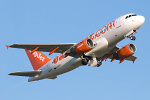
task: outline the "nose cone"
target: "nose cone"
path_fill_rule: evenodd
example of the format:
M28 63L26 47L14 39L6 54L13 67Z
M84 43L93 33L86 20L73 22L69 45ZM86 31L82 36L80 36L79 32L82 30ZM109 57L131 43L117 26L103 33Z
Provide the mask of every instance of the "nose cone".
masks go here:
M134 22L135 20L134 25L134 29L136 30L140 28L143 24L145 22L145 18L142 16L139 15L135 17Z
M138 20L139 25L142 26L145 21L145 18L142 16L137 16L139 17Z

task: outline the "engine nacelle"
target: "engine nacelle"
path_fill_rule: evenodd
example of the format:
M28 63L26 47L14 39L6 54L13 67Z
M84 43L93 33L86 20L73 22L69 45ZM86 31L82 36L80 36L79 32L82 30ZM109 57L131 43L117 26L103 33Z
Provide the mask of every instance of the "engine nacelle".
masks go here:
M91 39L87 38L85 39L79 43L75 46L75 50L78 54L82 54L90 50L94 47L93 41Z
M136 48L134 44L128 44L122 48L118 51L118 56L122 59L124 59L132 55L136 52Z

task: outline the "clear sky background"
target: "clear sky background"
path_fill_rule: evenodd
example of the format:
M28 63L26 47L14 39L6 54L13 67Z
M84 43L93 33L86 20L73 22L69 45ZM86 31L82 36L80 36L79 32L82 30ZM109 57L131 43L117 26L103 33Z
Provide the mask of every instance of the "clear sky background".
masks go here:
M150 48L150 34L149 30L150 24L150 1L148 0L89 0L0 0L0 70L0 100L150 100L150 56L149 52ZM37 44L70 43L75 43L80 41L99 29L106 25L120 16L129 13L135 13L139 15L143 15L146 19L145 22L136 35L136 41L131 41L130 39L126 39L120 42L117 46L124 46L129 43L133 43L137 46L137 51L134 55L138 57L134 65L132 62L126 61L120 64L118 60L111 63L110 60L103 62L102 66L98 68L89 66L82 66L72 71L59 76L54 80L48 79L32 82L28 82L28 77L17 77L7 75L11 72L20 71L26 71L33 70L25 52L21 49L11 49L7 50L5 46L6 45L18 43L19 44ZM54 54L50 56L50 58L54 58L58 54ZM48 56L48 53L43 53L45 54Z

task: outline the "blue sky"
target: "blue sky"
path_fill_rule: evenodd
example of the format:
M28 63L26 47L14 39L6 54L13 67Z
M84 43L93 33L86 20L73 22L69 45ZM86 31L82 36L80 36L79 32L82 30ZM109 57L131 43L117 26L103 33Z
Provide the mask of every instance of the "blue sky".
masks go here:
M150 0L126 0L122 1L118 0L53 0L0 0L0 60L1 64L0 83L1 81L0 90L0 100L28 100L26 99L34 100L100 100L150 100L150 70L149 57L150 41L149 37L150 15L149 11L150 7ZM17 43L20 44L36 44L69 43L75 43L80 41L89 35L106 25L120 16L128 13L135 13L144 16L146 20L142 27L138 31L136 35L136 41L131 41L130 39L126 39L120 42L117 46L123 46L129 43L134 43L137 48L137 52L134 54L139 58L135 61L135 65L130 62L126 61L120 64L117 60L111 63L110 64L110 60L104 62L102 66L98 68L96 68L89 66L82 66L72 71L59 76L54 80L46 79L41 81L33 82L27 82L28 78L24 77L16 77L7 75L11 72L20 71L26 71L33 70L29 61L24 51L20 49L11 49L7 50L5 45ZM50 58L54 58L58 54L54 54L50 56ZM48 57L48 53L43 53L46 54Z

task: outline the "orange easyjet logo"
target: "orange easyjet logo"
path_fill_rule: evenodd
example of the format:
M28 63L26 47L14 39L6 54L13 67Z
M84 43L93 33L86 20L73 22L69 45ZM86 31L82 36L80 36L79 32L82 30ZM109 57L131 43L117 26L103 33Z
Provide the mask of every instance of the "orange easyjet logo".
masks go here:
M96 37L100 37L101 34L104 34L111 29L113 28L111 27L115 27L115 21L112 22L105 26L101 29L100 29L96 32L92 34L88 37L90 37L90 39L93 39L91 40L98 38Z
M69 54L64 55L60 54L60 55L56 57L53 59L53 63L55 64L59 61L60 61L69 55Z

